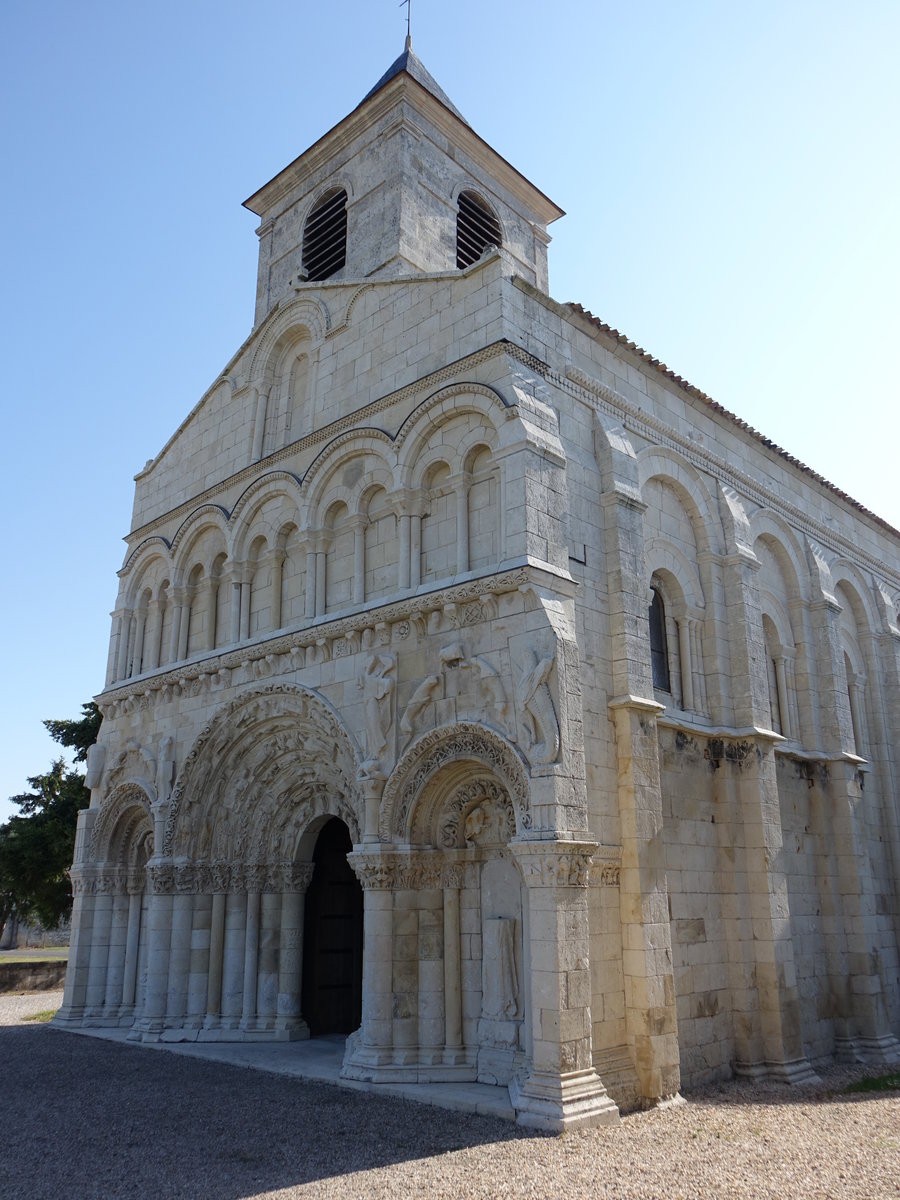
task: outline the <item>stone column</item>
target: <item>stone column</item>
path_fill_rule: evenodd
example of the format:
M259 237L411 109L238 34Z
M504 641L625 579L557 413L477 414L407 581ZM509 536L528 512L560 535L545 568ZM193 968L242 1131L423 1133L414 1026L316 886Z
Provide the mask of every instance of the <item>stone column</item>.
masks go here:
M128 921L126 937L125 959L121 1005L119 1014L120 1018L125 1018L133 1013L136 998L142 903L144 879L130 879L128 883Z
M283 548L277 548L272 551L269 559L271 584L270 585L270 627L273 631L282 628L282 604L283 570L286 552Z
M182 640L181 631L182 625L187 625L185 614L186 591L181 585L172 588L173 614L169 651L169 662L178 662L182 657L181 650ZM185 628L185 646L187 631Z
M778 699L781 733L786 739L791 740L793 736L788 696L785 656L780 654L774 657L776 680L776 689Z
M619 1111L608 1095L592 1064L590 1004L591 994L587 891L589 865L596 842L514 841L510 847L525 880L528 898L531 976L529 981L532 1022L532 1057L527 1078L510 1083L510 1092L519 1124L555 1132L573 1128L617 1122Z
M146 670L155 670L159 665L164 605L157 599L151 601L148 607L148 626L145 634L146 654Z
M157 860L148 864L147 870L150 883L150 897L148 919L148 949L146 994L142 1014L136 1023L130 1036L147 1042L158 1041L163 1028L166 1014L174 889L174 870L171 861Z
M268 884L261 895L256 1007L256 1029L261 1030L274 1030L277 1012L279 969L278 959L279 955L281 900L281 892L275 892Z
M315 616L325 615L327 600L327 555L329 539L323 537L317 540L316 547L316 565L314 574L315 586Z
M462 474L450 481L454 487L456 499L457 549L457 574L463 574L469 571L469 535L468 512L468 494L469 480L468 475Z
M129 917L129 897L124 885L124 879L119 878L116 882L116 886L113 897L112 920L110 929L109 948L104 1007L104 1016L107 1023L113 1024L117 1022L122 1003L127 947L127 932Z
M120 681L126 678L128 655L128 646L131 615L128 610L120 610L115 615L117 622L117 638L115 674L115 681Z
M699 619L693 618L688 618L689 634L689 641L691 653L693 688L694 710L705 714L708 710L705 673L703 669L702 638L702 625Z
M73 893L73 906L69 955L65 981L63 1002L54 1019L54 1024L61 1026L78 1026L82 1024L89 967L94 905L91 874L82 864L83 851L79 854L79 846L84 847L89 842L91 826L98 810L85 809L78 813L78 831L76 837L76 862L69 872Z
M167 997L166 1023L169 1027L177 1029L182 1027L187 1015L195 881L195 870L192 864L179 864L175 869L175 885L176 893L173 898Z
M248 882L243 981L243 995L241 1027L245 1031L254 1028L257 1014L257 991L260 924L261 894L255 878Z
M394 856L384 852L352 852L346 858L360 881L364 890L363 1004L361 1029L349 1038L341 1073L346 1078L373 1080L379 1078L379 1068L389 1067L393 1059L393 889L395 878Z
M217 630L217 616L219 581L214 575L207 578L206 589L207 620L206 639L206 649L211 652L215 649Z
M352 600L354 604L362 604L365 599L365 582L366 566L365 543L366 519L363 515L356 515L350 522L354 537L354 577L352 583Z
M203 1029L213 1029L219 1026L222 997L224 947L227 881L223 878L222 865L210 872L214 889L212 903L206 1013Z
M95 901L84 1015L86 1025L98 1024L104 1013L110 936L113 906L113 879L107 875L98 875L94 880Z
M460 898L461 868L447 867L444 872L443 902L444 1006L444 1061L449 1064L463 1062L464 1054L462 1030L460 916Z
M241 585L240 600L240 614L239 637L242 642L250 637L250 627L252 584L254 572L251 564L244 568L244 574Z
M136 627L132 663L131 675L138 675L142 673L142 663L147 613L145 610L140 610L137 615L136 620Z
M410 527L411 519L410 514L399 507L397 511L398 527L398 590L405 591L409 589L410 583Z
M422 515L420 511L411 513L410 522L410 542L409 551L410 573L409 585L412 590L418 589L421 582L421 529Z
M413 854L409 871L410 881L414 887L411 897L417 912L416 948L418 989L416 1009L417 1058L419 1063L430 1064L443 1063L446 1031L444 998L443 929L444 923L441 861L433 853Z
M289 1040L302 1040L309 1037L309 1028L301 1013L304 915L305 894L311 882L314 868L312 863L286 864L282 876L284 889L281 900L281 915L276 1029Z
M225 913L223 967L221 1010L221 1028L231 1030L237 1029L242 1015L243 983L246 953L246 934L247 896L244 891L228 894ZM234 880L236 887L239 880Z
M682 708L686 711L694 711L694 698L692 659L692 652L688 619L686 615L682 615L676 620L679 643L680 678L681 686Z
M240 578L240 565L235 563L232 568L231 586L232 590L230 616L230 643L235 644L240 641L241 631L241 618L243 585Z
M316 614L317 574L317 556L314 541L310 540L306 544L305 601L305 615L307 620L313 620Z

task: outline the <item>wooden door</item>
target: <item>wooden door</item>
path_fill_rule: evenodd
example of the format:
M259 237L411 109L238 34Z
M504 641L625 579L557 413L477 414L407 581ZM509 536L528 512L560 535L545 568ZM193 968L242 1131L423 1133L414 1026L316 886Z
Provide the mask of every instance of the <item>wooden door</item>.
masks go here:
M353 846L346 825L333 817L322 829L313 852L314 874L306 897L304 931L302 1010L313 1036L335 1033L346 1034L358 1029L361 1019L363 916L363 890L345 857Z

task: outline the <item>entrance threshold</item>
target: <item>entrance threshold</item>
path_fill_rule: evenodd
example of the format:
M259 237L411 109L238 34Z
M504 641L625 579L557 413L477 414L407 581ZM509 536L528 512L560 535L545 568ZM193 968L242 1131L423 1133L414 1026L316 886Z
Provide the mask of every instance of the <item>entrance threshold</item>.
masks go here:
M328 1035L295 1042L128 1042L129 1028L74 1028L61 1031L100 1038L148 1050L159 1050L184 1056L306 1080L330 1084L379 1096L391 1096L450 1110L515 1121L515 1113L506 1087L469 1082L397 1083L374 1083L340 1078L346 1040L343 1035Z

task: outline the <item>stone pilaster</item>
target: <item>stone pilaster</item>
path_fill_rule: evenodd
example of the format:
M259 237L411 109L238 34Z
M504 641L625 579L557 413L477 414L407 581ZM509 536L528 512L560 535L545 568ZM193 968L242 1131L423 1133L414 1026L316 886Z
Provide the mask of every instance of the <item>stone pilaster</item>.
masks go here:
M591 1042L589 944L587 890L589 867L595 842L512 842L511 847L525 882L528 898L531 973L529 982L532 1029L532 1055L527 1075L510 1083L510 1092L519 1124L555 1132L573 1128L611 1123L618 1120L618 1111L593 1067Z

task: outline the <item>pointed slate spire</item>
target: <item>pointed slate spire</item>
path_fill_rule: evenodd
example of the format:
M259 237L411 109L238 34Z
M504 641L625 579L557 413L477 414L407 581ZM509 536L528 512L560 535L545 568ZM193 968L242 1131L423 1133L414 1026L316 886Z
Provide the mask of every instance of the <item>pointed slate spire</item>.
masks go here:
M404 71L418 83L428 91L465 124L469 124L413 51L411 37L407 35L403 53L399 56L363 99L364 103L395 77Z

